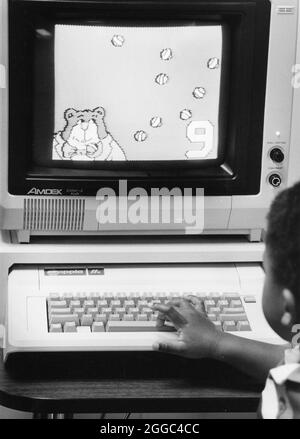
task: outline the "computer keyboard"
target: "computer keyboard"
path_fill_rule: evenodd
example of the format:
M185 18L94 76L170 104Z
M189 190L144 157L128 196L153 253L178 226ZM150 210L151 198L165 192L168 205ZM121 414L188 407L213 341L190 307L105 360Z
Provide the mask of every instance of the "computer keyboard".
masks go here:
M151 351L155 342L173 342L178 335L169 321L163 331L157 325L157 312L152 305L156 303L164 304L174 299L196 296L196 305L216 326L219 330L232 333L240 337L275 343L283 342L274 332L267 323L262 310L262 290L264 275L259 264L227 264L170 264L166 265L152 264L109 264L98 267L88 265L47 267L42 265L13 268L9 274L8 281L7 313L5 329L4 350L5 358L14 352L43 351Z
M191 297L196 298L197 307L222 331L252 331L242 302L255 303L257 299L253 296L247 296L242 299L237 292L210 293L188 292L170 292L153 294L147 293L137 293L125 294L120 292L108 293L103 293L81 294L74 294L70 293L62 294L51 293L47 299L48 332L91 332L154 331L158 330L157 323L157 313L152 307L156 304L167 304L170 300Z

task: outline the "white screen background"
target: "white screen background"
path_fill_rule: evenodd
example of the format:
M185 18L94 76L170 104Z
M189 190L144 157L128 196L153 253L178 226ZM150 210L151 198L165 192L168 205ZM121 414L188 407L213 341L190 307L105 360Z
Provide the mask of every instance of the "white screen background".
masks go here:
M73 108L77 110L93 109L101 105L106 111L105 122L108 131L126 153L127 160L186 160L186 152L199 149L199 143L190 141L187 135L187 126L193 121L208 121L214 126L213 146L205 159L217 158L218 142L218 128L221 68L210 69L206 66L209 59L216 58L221 62L222 54L222 26L142 27L120 27L55 25L55 133L59 132L65 127L64 113L66 109ZM197 99L192 95L196 87L203 87L207 94L201 99ZM155 78L161 74L167 75L168 81L163 86L156 83ZM171 49L172 59L163 60L160 54L163 49ZM158 117L162 125L155 129L150 124L150 120L154 117ZM185 121L180 118L181 110L190 110L191 117ZM146 139L138 142L134 136L141 131L146 133ZM115 35L121 36L121 46L116 46L111 42Z

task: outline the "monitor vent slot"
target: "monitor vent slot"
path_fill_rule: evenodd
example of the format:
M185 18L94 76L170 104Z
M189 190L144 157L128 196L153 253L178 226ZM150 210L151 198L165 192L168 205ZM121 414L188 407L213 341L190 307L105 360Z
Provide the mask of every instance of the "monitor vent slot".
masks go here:
M24 200L24 230L39 231L79 231L83 230L83 226L85 207L85 200L79 199L62 199L40 198L28 198Z
M294 14L295 10L295 7L291 6L278 6L277 9L277 14Z

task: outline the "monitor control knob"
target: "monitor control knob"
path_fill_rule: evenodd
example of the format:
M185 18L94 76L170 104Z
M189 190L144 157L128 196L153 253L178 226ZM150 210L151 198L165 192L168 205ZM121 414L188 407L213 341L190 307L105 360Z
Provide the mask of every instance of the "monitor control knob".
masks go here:
M282 181L282 179L280 175L278 174L271 174L269 177L269 183L274 187L279 187L281 185Z
M284 159L284 155L283 151L279 148L273 148L270 153L270 157L272 160L273 161L277 163L281 163Z

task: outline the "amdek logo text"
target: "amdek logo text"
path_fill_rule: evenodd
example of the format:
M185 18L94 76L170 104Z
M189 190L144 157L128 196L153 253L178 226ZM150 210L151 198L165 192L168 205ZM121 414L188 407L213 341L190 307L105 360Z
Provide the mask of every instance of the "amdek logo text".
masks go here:
M62 189L45 189L31 188L27 193L27 195L62 195Z

